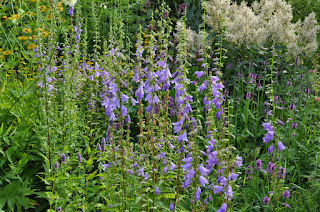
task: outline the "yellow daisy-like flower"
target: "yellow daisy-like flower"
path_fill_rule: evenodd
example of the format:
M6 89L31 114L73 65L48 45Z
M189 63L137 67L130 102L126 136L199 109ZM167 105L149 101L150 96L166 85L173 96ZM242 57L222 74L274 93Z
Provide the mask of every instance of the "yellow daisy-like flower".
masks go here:
M3 55L10 55L11 53L11 51L3 51L3 53L2 51Z
M57 8L59 12L65 11L64 10L64 8L62 6L58 6Z
M31 29L25 28L21 30L25 33L31 33L33 31Z
M45 33L44 31L41 35L42 37L47 38L49 36L49 32L47 30Z
M6 20L7 18L7 16L3 16L2 19Z
M19 19L19 15L17 14L15 14L10 17L8 18L11 20L15 20Z
M47 17L49 19L51 19L53 16L49 14Z
M26 36L20 36L16 38L18 38L18 40L27 40L29 38Z
M35 40L36 39L36 35L33 35L29 37L29 40Z
M31 44L30 45L29 44L27 48L29 49L27 50L31 50L36 47L36 44Z
M3 60L5 59L5 56L4 55L0 55L0 59Z

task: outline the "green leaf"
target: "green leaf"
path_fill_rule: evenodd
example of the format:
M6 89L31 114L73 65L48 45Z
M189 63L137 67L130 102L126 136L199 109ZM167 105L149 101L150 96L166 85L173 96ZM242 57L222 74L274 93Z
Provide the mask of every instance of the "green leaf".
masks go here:
M245 130L251 137L255 137L254 136L247 128Z
M175 199L175 193L168 193L162 196L165 198L172 199Z
M94 178L97 174L98 169L96 170L88 176L86 178L87 182L88 181Z
M142 199L143 201L143 197L142 196L138 196L136 199L135 204L138 204Z
M5 206L7 199L3 197L1 197L0 200L0 209L1 209Z
M93 162L93 158L91 156L87 162L88 171L89 170L91 170Z
M286 173L288 173L292 171L293 169L294 171L295 166L289 166L291 167L287 168Z

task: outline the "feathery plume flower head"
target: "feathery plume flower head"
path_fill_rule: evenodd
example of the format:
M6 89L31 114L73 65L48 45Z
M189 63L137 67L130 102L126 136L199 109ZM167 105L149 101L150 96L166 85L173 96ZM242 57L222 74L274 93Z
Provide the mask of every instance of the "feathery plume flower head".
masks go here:
M77 0L64 0L65 5L69 6L70 7L74 7L77 2Z

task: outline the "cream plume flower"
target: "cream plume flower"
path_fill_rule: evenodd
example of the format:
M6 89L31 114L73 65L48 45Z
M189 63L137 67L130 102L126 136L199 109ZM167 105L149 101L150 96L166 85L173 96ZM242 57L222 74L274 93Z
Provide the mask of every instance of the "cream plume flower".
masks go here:
M65 5L72 7L74 7L77 1L78 0L64 0Z
M259 2L253 2L252 7L248 7L244 1L239 6L235 2L231 3L231 0L209 0L203 3L204 8L206 11L205 21L210 26L213 31L218 32L222 29L222 24L225 29L225 35L227 40L239 46L247 46L251 44L260 45L264 43L269 42L287 46L288 50L286 56L294 58L301 53L305 53L307 56L311 56L315 52L318 47L317 44L316 35L320 28L317 24L314 12L307 16L302 24L300 20L296 23L292 23L292 18L293 18L291 5L283 0L262 0Z

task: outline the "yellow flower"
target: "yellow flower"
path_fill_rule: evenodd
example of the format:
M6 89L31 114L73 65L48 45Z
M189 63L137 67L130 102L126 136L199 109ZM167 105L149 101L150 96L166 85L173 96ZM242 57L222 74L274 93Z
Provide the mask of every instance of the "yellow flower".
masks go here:
M3 16L2 19L5 19L3 20L7 19L7 16Z
M29 40L35 40L36 39L36 35L33 35L29 37Z
M3 53L2 51L3 55L7 55L11 54L11 51L3 51Z
M4 60L5 58L5 56L4 55L0 55L0 59Z
M58 11L62 12L64 9L62 6L59 6L57 7Z
M53 16L49 14L47 17L49 19L51 19Z
M17 20L19 17L19 15L15 14L10 17L8 18L11 20Z
M34 30L36 31L34 32L43 31L43 28L40 27Z
M28 50L31 50L36 47L36 44L33 43L33 44L28 45L27 49L28 47Z
M47 9L45 5L41 5L40 7L39 5L39 10L42 12L46 12L46 8Z
M19 35L18 40L27 40L29 38L26 36L20 36Z
M40 35L45 38L48 37L49 33L47 30L46 32L44 32Z
M31 29L25 28L22 30L24 33L31 33L33 31Z

